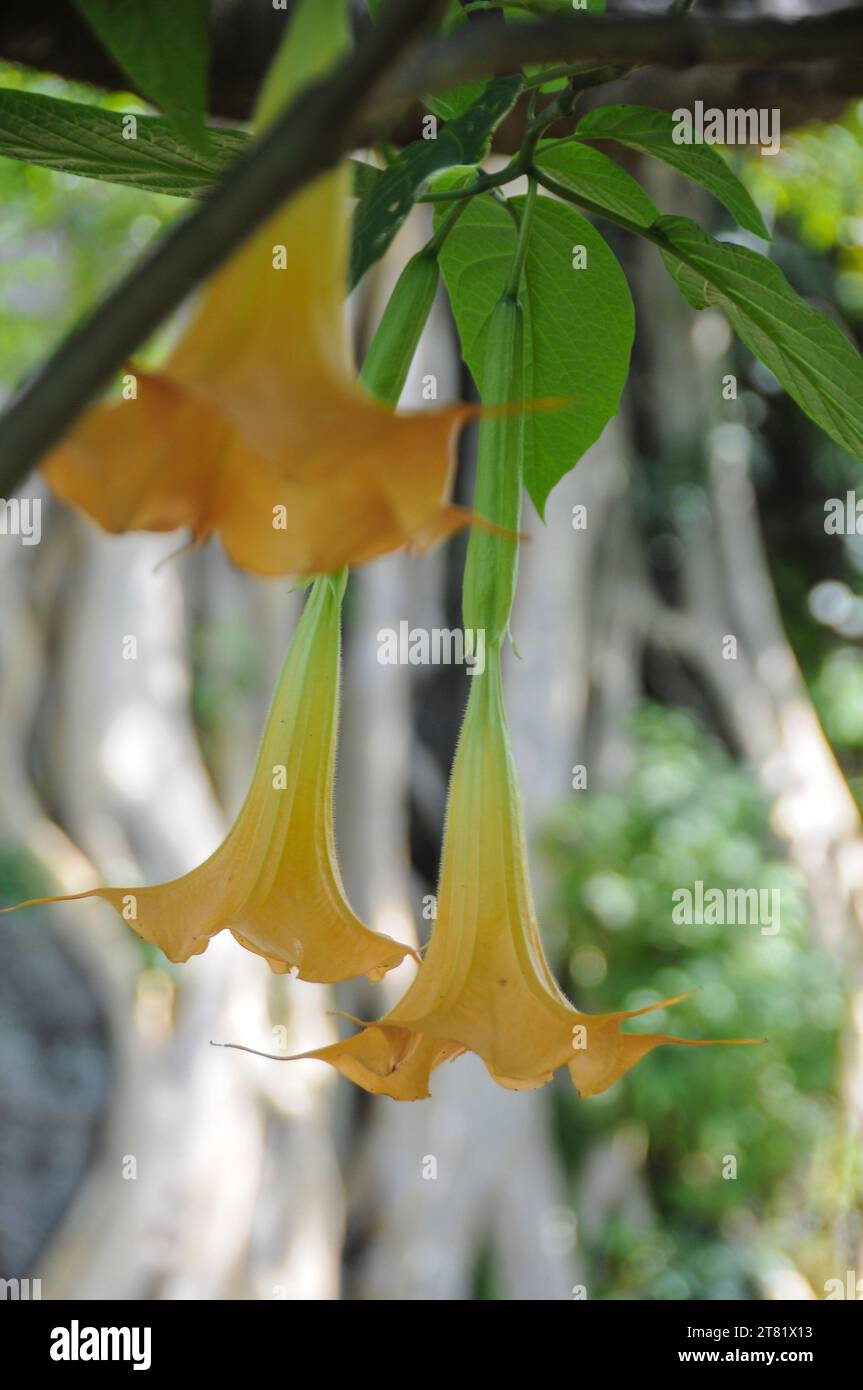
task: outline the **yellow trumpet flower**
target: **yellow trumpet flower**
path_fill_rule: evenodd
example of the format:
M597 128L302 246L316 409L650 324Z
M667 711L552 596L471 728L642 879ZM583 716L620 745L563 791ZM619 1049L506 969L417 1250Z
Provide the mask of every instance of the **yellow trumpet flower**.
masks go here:
M532 1089L549 1081L557 1068L566 1064L581 1097L604 1092L655 1046L667 1043L702 1047L706 1042L650 1033L624 1033L623 1021L679 1001L682 995L639 1010L601 1015L582 1014L569 1002L556 983L543 953L528 877L517 776L505 720L497 649L484 675L472 677L470 697L452 774L435 926L426 957L407 993L384 1018L348 1039L302 1056L325 1060L369 1092L404 1100L427 1097L431 1072L439 1064L468 1050L479 1054L496 1082L511 1089Z
M412 949L366 927L354 914L346 899L336 859L333 830L332 799L338 721L341 599L347 575L343 575L318 579L313 586L284 663L266 725L250 789L227 839L203 865L178 879L154 887L98 889L62 898L35 899L17 906L90 897L106 899L143 939L159 947L171 961L181 962L205 950L212 935L228 928L240 944L265 958L276 973L295 971L304 980L331 983L365 973L375 980L399 964Z
M367 392L355 370L344 309L349 243L347 167L343 166L318 178L263 225L209 282L188 328L158 373L133 368L136 398L95 405L49 454L42 467L53 490L109 531L190 529L198 542L216 534L237 566L265 575L328 573L406 545L420 549L470 523L469 513L450 504L455 464L454 441L460 425L476 411L464 405L400 415ZM343 0L314 0L301 6L262 98L257 124L263 126L290 92L296 92L342 50L347 32Z

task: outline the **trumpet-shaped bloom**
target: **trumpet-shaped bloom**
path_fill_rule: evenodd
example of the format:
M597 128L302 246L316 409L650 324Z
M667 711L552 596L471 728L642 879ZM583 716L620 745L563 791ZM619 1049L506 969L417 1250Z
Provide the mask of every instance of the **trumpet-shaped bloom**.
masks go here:
M139 935L179 963L205 950L212 935L227 928L242 945L263 956L278 974L296 970L300 978L320 982L334 982L364 973L376 979L398 964L411 949L367 928L354 914L346 900L335 855L332 806L339 695L340 607L345 575L315 581L283 667L265 729L250 790L227 839L203 865L180 878L155 887L98 889L72 897L101 897L110 903Z
M407 993L385 1017L351 1038L304 1055L325 1060L368 1091L404 1100L427 1097L431 1071L467 1049L480 1055L496 1082L511 1089L532 1089L548 1081L559 1066L567 1065L580 1096L591 1096L606 1090L647 1053L664 1042L698 1047L706 1043L660 1034L623 1032L622 1022L651 1009L591 1016L578 1011L561 992L545 959L529 885L517 778L506 727L500 679L499 653L495 651L485 674L474 678L451 781L435 927L426 957ZM677 1002L678 996L650 1007L656 1009Z
M320 178L271 219L212 279L189 327L158 374L136 370L138 398L95 405L49 455L42 468L54 490L109 531L191 529L197 541L218 534L230 558L241 567L265 575L328 573L405 545L421 549L468 523L469 514L449 503L455 462L454 436L471 409L463 406L399 415L367 394L354 371L344 317L348 233L346 172L341 169Z
M137 398L93 408L49 456L43 467L54 490L112 532L190 527L199 541L217 533L236 564L262 574L326 574L407 544L419 549L467 524L469 514L449 504L454 466L453 439L460 423L474 412L465 406L400 417L365 391L355 372L344 313L349 238L347 170L344 166L317 179L268 221L211 280L186 332L159 373L137 372ZM348 49L350 32L347 0L300 0L260 94L255 120L259 130L271 121L279 109Z

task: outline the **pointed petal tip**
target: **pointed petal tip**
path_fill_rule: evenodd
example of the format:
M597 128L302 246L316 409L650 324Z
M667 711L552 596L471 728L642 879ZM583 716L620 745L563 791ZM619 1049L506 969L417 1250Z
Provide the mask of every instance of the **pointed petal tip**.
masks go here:
M671 1035L643 1033L625 1033L618 1031L617 1038L604 1067L584 1066L590 1060L586 1054L572 1059L569 1064L570 1075L580 1098L585 1099L601 1094L609 1089L635 1066L638 1062L655 1048L667 1044L689 1047L701 1047L733 1045L759 1045L767 1039L742 1038L722 1039L689 1039Z
M0 908L0 914L14 912L27 907L75 901L100 895L97 888L76 893L44 896L28 899Z

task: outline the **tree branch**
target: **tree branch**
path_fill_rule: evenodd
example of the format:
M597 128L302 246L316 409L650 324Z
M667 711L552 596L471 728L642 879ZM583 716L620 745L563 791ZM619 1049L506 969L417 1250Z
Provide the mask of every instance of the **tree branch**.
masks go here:
M585 60L615 64L660 62L666 65L809 62L848 53L863 36L863 10L849 9L792 23L769 20L738 22L668 18L573 16L525 26L466 25L450 38L433 40L409 52L409 45L442 7L442 0L398 0L363 38L345 63L291 106L194 214L175 226L64 341L0 417L0 496L10 496L41 456L164 318L286 199L356 146L380 132L421 92L443 90L467 78L531 62Z
M510 71L527 63L587 61L610 65L635 66L647 64L684 68L703 64L771 67L789 63L809 63L840 58L860 49L863 38L863 9L847 8L824 15L793 21L769 19L739 21L662 15L657 17L588 14L556 17L540 23L515 26L465 25L456 35L428 42L403 65L381 92L383 102L402 103L422 92L433 92L483 74Z

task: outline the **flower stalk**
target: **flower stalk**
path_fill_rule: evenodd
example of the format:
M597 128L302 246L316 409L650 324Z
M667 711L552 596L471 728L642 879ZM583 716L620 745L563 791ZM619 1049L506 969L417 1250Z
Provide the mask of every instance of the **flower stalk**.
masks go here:
M492 312L487 336L483 376L484 404L502 409L489 411L480 426L475 489L475 511L501 529L495 533L474 527L469 538L463 583L463 620L466 631L485 630L486 649L498 650L508 631L517 578L524 449L524 314L519 295L536 194L536 184L532 180L520 223L516 249L504 293Z

